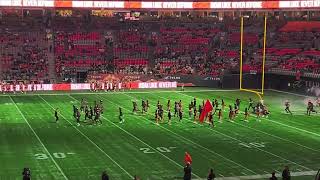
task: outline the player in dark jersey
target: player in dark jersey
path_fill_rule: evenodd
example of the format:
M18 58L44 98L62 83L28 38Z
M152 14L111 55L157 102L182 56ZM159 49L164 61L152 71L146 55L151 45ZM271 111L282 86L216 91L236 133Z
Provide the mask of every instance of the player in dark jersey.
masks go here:
M155 120L157 125L159 125L159 109L157 108L155 112Z
M229 121L231 121L232 122L234 118L234 112L231 105L229 105Z
M58 112L59 108L56 108L54 114L56 123L58 123L59 119L58 113L60 112Z
M249 99L249 104L248 109L249 111L251 107L252 108L254 112L253 100L250 98Z
M217 110L219 107L219 103L217 99L215 99L214 103Z
M197 102L196 104L196 98L194 97L193 101L193 105L196 109Z
M80 120L81 114L79 109L77 107L76 109L76 120L77 126L80 126Z
M179 110L179 120L181 123L183 116L183 111L181 107Z
M147 112L148 110L150 106L149 107L149 102L150 101L146 100L146 108Z
M168 112L171 108L171 104L170 100L168 100L167 105L167 110Z
M225 104L224 100L222 99L221 101L222 111L224 111L226 105Z
M195 106L193 109L194 113L193 111L194 119L194 123L198 122L197 121L197 108Z
M86 105L84 110L85 114L85 122L89 117L89 115L90 111L88 105Z
M211 124L213 128L214 126L213 115L212 111L211 111L208 116L208 120L210 124L209 125Z
M132 112L133 114L137 113L138 110L136 101L133 101L133 108Z
M119 107L119 119L120 123L123 123L125 121L123 117L123 114L122 109L123 108Z
M100 122L98 123L102 124L102 121L100 117L101 115L101 111L99 107L95 108L94 112L95 110L95 115L94 120L96 123Z
M92 122L94 114L93 107L91 105L90 108L89 117L88 117Z
M99 106L100 114L103 114L104 112L104 108L103 101L101 99L99 102Z
M240 109L240 105L241 101L238 97L236 100L236 104L238 108L239 109Z
M244 115L244 121L248 122L249 113L248 108L245 108Z
M146 104L145 100L142 100L141 105L142 110L142 114L144 114L146 111Z
M73 117L76 118L77 109L75 105L73 105Z
M80 107L80 111L83 112L86 104L86 102L84 98L81 99Z
M175 118L177 114L178 116L178 111L179 107L178 102L175 102L174 112L174 116Z
M290 110L290 103L287 99L287 101L285 101L285 111L286 113L290 113L292 116L292 112Z
M219 122L222 123L223 117L222 109L219 109L218 116Z
M239 108L236 102L234 105L234 111L235 115L237 115L239 111Z
M203 108L200 104L198 108L199 116L198 118L200 119L200 118Z
M191 104L189 104L188 111L189 115L189 119L193 118L192 117L192 111L193 105Z
M162 123L163 121L163 114L164 112L163 107L161 104L159 107L159 112L158 110L159 115L159 119Z
M311 113L312 112L316 113L318 112L314 110L314 104L310 101L308 101L307 111L307 115L309 115L310 117Z
M168 124L171 125L171 121L172 115L170 109L168 111Z

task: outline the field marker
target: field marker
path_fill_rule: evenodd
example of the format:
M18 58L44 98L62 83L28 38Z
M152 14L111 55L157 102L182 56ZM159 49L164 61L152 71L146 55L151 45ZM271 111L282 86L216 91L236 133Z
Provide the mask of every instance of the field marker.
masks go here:
M295 162L282 157L273 153L262 149L257 147L253 147L261 151L271 155L282 159L286 161L296 165L305 168L303 169L313 170L309 168L299 164ZM230 138L231 139L232 139L239 142L244 142L240 140L231 136L225 134L221 132L211 129L209 129L215 132ZM183 95L190 97L193 97L182 93L177 93ZM200 97L199 99L201 99Z
M103 150L94 142L86 135L75 126L66 118L61 114L60 115L75 129L84 137L90 142L99 150L104 154L115 164L122 170L131 178L135 178L128 172L119 164L112 158ZM53 109L55 109L52 105L45 100L41 95L38 95L47 105Z
M279 137L280 136L273 135L263 131L249 127L250 126L246 126L240 123L234 122L234 123L243 127L247 127L249 129L265 134L281 140L289 142L305 148L313 151L320 152L320 150L314 149L310 147L300 144L290 140Z
M17 105L14 101L10 95L9 97L10 99L15 106L18 111L23 119L24 119L27 124L35 136L38 140L45 151L50 158L57 168L61 173L63 177L63 178L68 180L68 179L65 174L61 168L54 159L46 147L41 140L32 127L29 123L28 121Z
M181 138L193 144L214 154L221 157L226 160L232 163L249 171L249 172L256 173L256 172L252 171L254 170L249 169L242 165L222 155L201 145L197 143L178 134L162 126L158 126L163 129L164 129ZM116 105L116 103L114 103L111 101L107 99L102 96L101 97L105 99L111 103ZM124 93L126 95L127 95L128 97L135 98L131 96ZM149 121L147 118L143 117L141 118L143 118ZM122 107L123 109L127 109L129 111L127 108ZM157 124L152 121L150 121L154 124ZM119 106L121 107L120 104ZM154 106L153 104L152 106Z
M146 143L142 140L129 132L119 126L113 122L111 121L107 118L103 116L102 117L102 118L108 121L118 128L132 137L138 141L142 143L155 151L161 155L165 158L181 168L185 168L184 167L173 160L162 153L158 151L154 148L148 144ZM67 95L71 98L75 100L80 101L70 95ZM194 173L191 174L195 175L198 179L199 178L201 177ZM123 109L125 109L124 107Z

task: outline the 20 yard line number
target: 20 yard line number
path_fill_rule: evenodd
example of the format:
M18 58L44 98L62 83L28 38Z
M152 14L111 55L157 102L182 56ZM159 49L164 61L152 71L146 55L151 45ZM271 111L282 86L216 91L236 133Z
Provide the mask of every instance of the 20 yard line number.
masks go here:
M147 147L142 147L144 148L140 148L140 152L141 151L146 154L151 154L156 153L156 151L159 151L159 152L164 153L171 153L173 148L174 149L177 147L156 147L155 150L157 150L155 151L153 150L152 149Z
M73 155L76 153L69 153L55 152L56 153L52 153L52 156L57 159L63 159L67 157L69 155ZM42 153L37 153L39 154L35 154L34 157L38 160L45 160L49 158L50 157L46 154Z
M266 143L264 142L259 142L261 143L257 142L253 142L249 143L239 143L240 146L247 148L264 148Z

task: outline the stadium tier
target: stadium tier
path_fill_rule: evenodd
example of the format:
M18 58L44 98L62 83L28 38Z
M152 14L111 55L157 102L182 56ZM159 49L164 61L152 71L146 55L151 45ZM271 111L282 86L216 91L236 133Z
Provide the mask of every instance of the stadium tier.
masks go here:
M172 180L176 179L237 180L278 180L320 180L320 23L320 0L294 1L241 1L121 1L55 0L0 0L0 180L22 179L49 180Z

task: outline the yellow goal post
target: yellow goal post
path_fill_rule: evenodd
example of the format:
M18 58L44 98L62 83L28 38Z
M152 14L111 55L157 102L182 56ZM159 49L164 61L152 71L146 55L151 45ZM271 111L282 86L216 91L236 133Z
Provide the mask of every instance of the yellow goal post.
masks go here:
M263 46L262 65L262 69L261 76L262 74L261 85L261 90L249 89L243 88L243 48L243 39L244 23L244 19L242 15L240 25L240 79L240 91L244 91L254 93L259 97L262 102L263 100L264 91L265 75L265 69L266 51L266 43L267 25L267 16L264 16L264 27L263 42Z

